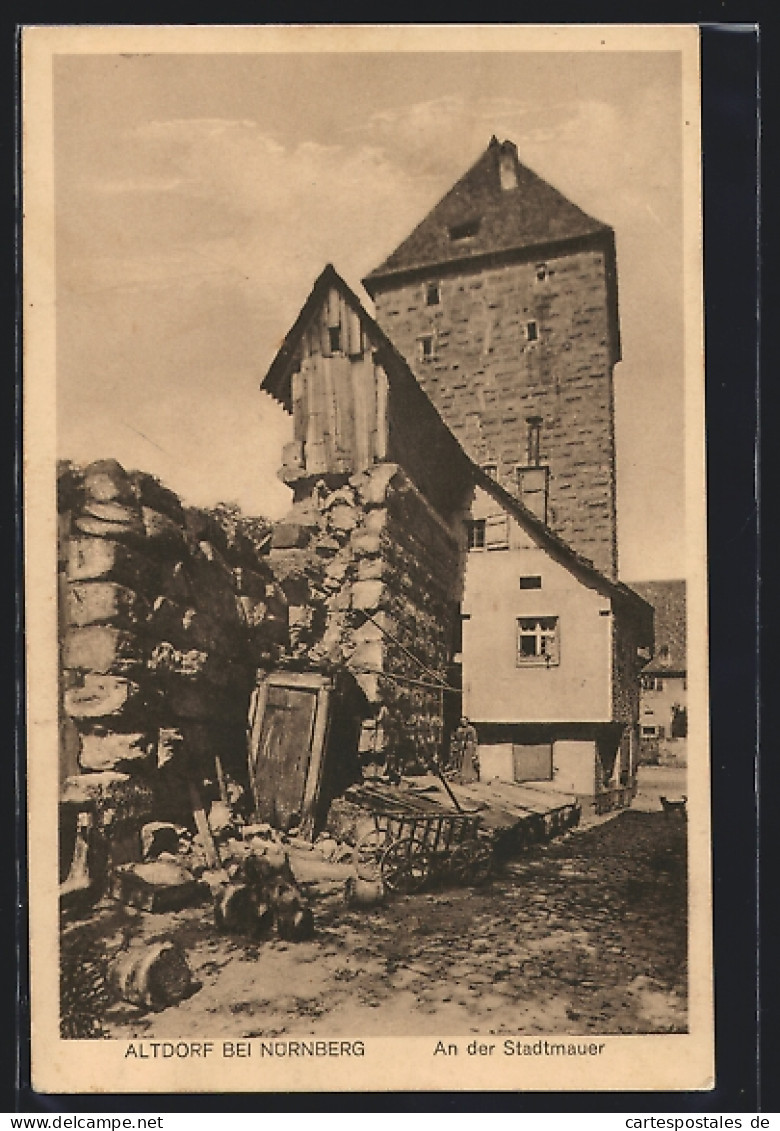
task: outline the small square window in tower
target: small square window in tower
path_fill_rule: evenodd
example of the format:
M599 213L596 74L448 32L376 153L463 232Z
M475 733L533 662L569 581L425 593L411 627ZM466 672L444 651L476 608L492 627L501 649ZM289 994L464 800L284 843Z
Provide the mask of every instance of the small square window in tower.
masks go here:
M526 437L527 449L527 466L539 466L541 455L541 434L542 418L537 416L533 416L526 419L527 431Z
M456 242L474 237L479 232L480 224L480 217L475 217L449 227L449 236L451 241Z
M558 666L560 649L558 617L526 617L517 619L517 666Z
M427 282L425 286L425 297L426 305L430 306L439 305L441 301L440 285L438 281Z
M435 355L434 337L433 333L420 336L417 340L417 352L418 360L424 361L428 361L433 359Z

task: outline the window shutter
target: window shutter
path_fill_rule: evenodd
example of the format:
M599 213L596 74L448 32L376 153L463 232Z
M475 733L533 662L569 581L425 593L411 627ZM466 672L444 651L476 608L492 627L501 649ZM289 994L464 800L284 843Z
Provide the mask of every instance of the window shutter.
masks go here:
M485 544L487 549L499 549L508 547L508 516L504 515L487 517L485 527Z

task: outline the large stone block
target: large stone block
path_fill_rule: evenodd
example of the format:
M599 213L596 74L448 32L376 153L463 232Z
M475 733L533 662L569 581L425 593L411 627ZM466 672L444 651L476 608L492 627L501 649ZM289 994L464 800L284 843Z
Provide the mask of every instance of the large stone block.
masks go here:
M354 582L351 589L352 598L351 602L354 609L365 611L375 611L388 601L388 595L382 580L363 580Z
M84 488L87 495L97 502L108 502L115 501L132 504L136 501L131 481L126 471L116 460L110 459L93 461L84 471Z
M155 738L147 733L95 732L81 734L81 748L79 756L79 763L83 769L96 771L113 770L125 770L131 772L148 767L153 761L155 756Z
M135 587L148 581L150 567L143 557L121 543L102 538L81 537L69 539L67 544L66 575L69 581L113 580Z
M115 582L98 580L72 583L68 586L65 602L65 615L67 623L74 626L84 626L92 624L111 624L121 627L131 627L137 624L144 614L143 604L134 591Z
M300 524L279 523L274 526L272 535L271 546L272 550L303 548L308 545L311 537L310 529Z
M124 713L128 705L138 698L139 688L137 684L123 677L89 673L84 678L83 685L67 688L64 694L64 710L70 717L84 719L118 716Z
M65 668L102 673L122 674L133 671L143 662L142 648L137 636L121 629L103 625L91 625L86 627L68 629L63 644L63 664Z

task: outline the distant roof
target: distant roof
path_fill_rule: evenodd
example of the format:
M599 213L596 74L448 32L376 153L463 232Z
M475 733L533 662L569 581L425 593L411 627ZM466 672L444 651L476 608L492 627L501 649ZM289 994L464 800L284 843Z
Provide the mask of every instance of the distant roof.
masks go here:
M535 173L519 162L515 144L508 140L501 143L494 135L485 152L392 254L362 281L371 295L384 277L422 268L461 262L498 253L532 249L612 232L608 226L588 215Z
M687 669L686 640L686 582L681 580L631 582L631 588L642 596L655 609L655 640L654 657L642 671L649 673L676 672L684 673Z

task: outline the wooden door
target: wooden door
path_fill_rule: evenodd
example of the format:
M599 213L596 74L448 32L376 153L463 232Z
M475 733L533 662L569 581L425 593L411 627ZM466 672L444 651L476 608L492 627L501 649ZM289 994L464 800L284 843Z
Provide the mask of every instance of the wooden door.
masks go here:
M272 677L259 688L256 696L250 735L250 774L257 818L284 830L296 825L306 828L310 826L316 805L321 777L329 698L326 682L317 676L305 681L293 675L287 680Z
M541 744L513 744L513 780L517 782L552 780L552 746L549 742Z

